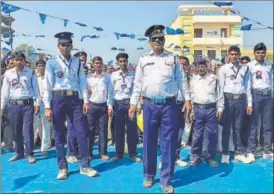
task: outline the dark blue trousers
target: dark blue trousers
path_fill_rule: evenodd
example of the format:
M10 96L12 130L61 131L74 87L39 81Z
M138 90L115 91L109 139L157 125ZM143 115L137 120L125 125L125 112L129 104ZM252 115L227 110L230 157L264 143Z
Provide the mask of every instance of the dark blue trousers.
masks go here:
M128 117L129 104L123 104L115 103L114 108L114 123L115 137L115 141L116 155L119 157L123 157L124 153L125 137L125 125L127 125L127 140L128 150L129 156L136 156L137 154L137 144L138 140L137 125L136 117L132 119Z
M273 126L273 98L270 97L272 96L263 96L254 94L253 97L253 112L251 116L251 125L248 137L248 142L247 153L254 153L256 148L257 142L257 131L261 129L261 133L260 131L261 137L261 142L263 149L264 153L272 153L272 148ZM260 127L258 121L258 120L261 120L260 124L262 125Z
M228 100L225 96L225 110L224 108L225 119L223 129L222 138L222 142L223 154L229 155L229 144L231 129L233 133L233 140L236 154L244 154L245 152L245 148L242 141L242 134L244 123L243 123L246 113L247 109L246 100Z
M176 159L180 159L180 152L181 148L182 136L184 131L185 125L185 121L184 112L182 112L182 109L184 105L184 103L178 103L179 108L178 111L178 117L179 115L178 121L178 125L179 129L178 134L177 144L176 155Z
M107 155L107 141L108 133L107 129L108 123L108 109L106 103L99 103L101 104L90 102L90 110L87 115L89 126L89 137L88 135L89 143L89 155L92 156L93 156L93 149L95 137L95 132L97 127L97 123L99 123L99 147L98 145L100 155Z
M26 147L26 152L29 156L33 154L34 142L34 132L33 127L34 113L34 109L33 104L27 105L17 105L9 104L7 108L8 112L8 118L10 123L10 129L14 131L15 150L18 155L20 156L24 156L24 142Z
M174 101L168 101L163 104L153 104L149 101L145 100L143 109L144 111L144 124L143 143L144 177L147 180L151 180L155 178L157 167L157 142L158 140L159 124L161 129L160 138L160 145L162 165L161 170L160 177L160 181L162 185L170 185L174 170L176 158L176 153L178 138L178 112L179 107L175 100Z
M198 108L194 108L195 119L195 125L193 133L192 146L191 150L192 154L192 160L194 161L201 160L202 156L204 138L205 130L207 130L206 133L207 143L206 156L206 160L215 160L216 155L217 143L217 134L218 122L216 116L216 108L204 109Z
M65 141L65 128L64 123L67 116L73 127L68 128L68 131L73 129L79 146L79 156L81 160L81 167L89 167L90 165L88 154L88 144L86 135L87 133L84 120L83 109L83 104L82 100L80 100L78 96L53 96L52 102L53 120L53 124L56 150L57 154L57 160L59 169L68 168L67 162L65 157L66 155L64 147ZM70 133L72 132L67 132Z

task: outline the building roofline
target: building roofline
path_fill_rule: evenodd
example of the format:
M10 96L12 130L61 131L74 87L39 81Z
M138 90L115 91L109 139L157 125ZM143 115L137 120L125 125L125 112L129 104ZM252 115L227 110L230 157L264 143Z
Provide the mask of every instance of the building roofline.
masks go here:
M232 9L232 6L225 6L219 7L215 5L182 5L178 6L177 10L180 11L186 11L190 9L195 9L193 10L200 9L198 10L205 9L204 11L224 11L224 9L228 9L228 10Z

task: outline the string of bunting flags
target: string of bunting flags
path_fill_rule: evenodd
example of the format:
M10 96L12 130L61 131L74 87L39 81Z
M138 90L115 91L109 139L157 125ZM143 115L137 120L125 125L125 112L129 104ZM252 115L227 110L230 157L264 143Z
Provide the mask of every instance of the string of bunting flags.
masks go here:
M9 14L16 11L21 10L37 13L42 24L46 24L47 18L51 18L58 19L62 21L65 28L69 23L75 24L81 27L90 27L86 24L81 22L74 22L68 19L54 16L47 14L34 11L20 7L1 1L1 11L6 14ZM273 27L268 26L257 21L246 17L241 15L239 11L234 10L225 8L225 6L231 6L234 4L231 2L223 1L219 2L209 1L208 2L225 10L229 10L232 13L241 16L243 21L248 21L253 23L242 25L240 30L245 31L264 29L268 29L273 30ZM142 35L137 35L133 33L112 32L118 41L122 38L135 39L141 42L148 40ZM180 28L174 29L167 26L166 29L166 34L171 36L182 35L184 34L184 30ZM103 37L99 35L94 34L92 35L82 35L80 39L81 43L87 39L98 39ZM12 43L12 39L9 34L3 34L2 38L9 38L9 41L4 41L9 47ZM37 35L21 34L22 36L27 37L44 38L47 36L41 34ZM92 26L93 30L94 30L98 33L106 30L104 28L97 26ZM125 48L118 48L114 46L109 50L116 51L125 51ZM255 23L266 28L261 28L253 29L251 25ZM177 45L172 44L167 47L169 48L173 47L174 50L182 49ZM139 47L135 50L143 50L143 47ZM12 36L20 36L19 34ZM188 48L182 48L185 50Z
M255 23L261 26L266 27L264 28L258 28L252 29L252 24L243 25L241 28L242 31L258 30L263 29L268 29L273 30L273 27L265 25L260 22L249 18L241 15L240 12L232 9L229 9L230 12L239 16L242 18L242 21L246 21ZM233 2L232 2L223 1L219 2L210 1L208 2L214 5L224 9L224 10L228 10L227 9L223 7L226 6L232 6L233 4Z

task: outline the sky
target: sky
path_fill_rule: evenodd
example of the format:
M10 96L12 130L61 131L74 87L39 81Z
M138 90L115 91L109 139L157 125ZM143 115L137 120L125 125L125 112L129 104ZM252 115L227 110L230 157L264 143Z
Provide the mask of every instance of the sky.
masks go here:
M12 23L12 28L16 31L15 34L45 35L47 38L41 38L18 36L14 37L14 48L19 45L25 43L34 46L34 48L42 48L47 53L55 55L58 53L57 46L57 40L53 37L56 33L64 31L69 31L74 33L74 48L85 51L92 56L102 56L105 62L116 59L115 58L119 51L111 51L110 48L114 46L118 48L125 48L131 62L137 62L140 55L149 50L149 46L147 41L139 41L135 39L124 38L117 40L113 32L134 33L139 37L143 37L146 30L149 26L156 24L161 24L166 26L170 26L172 22L177 16L177 9L179 5L190 4L202 4L209 5L208 1L198 1L194 2L186 1L8 1L6 2L26 9L32 10L34 12L29 12L22 10L11 13L16 20ZM233 9L240 11L241 15L258 21L263 24L273 27L273 2L269 1L237 1L233 3ZM269 49L273 49L273 30L254 30L254 31L244 31L244 48L251 50L257 42L264 42ZM62 20L47 17L45 24L41 23L39 16L36 12L52 15L70 20L65 28ZM80 40L82 35L99 35L100 39L85 39L82 43ZM89 27L81 27L71 22L85 23ZM103 28L104 32L96 32L93 26ZM135 50L139 47L144 47L146 50ZM253 28L261 28L261 26L254 24Z

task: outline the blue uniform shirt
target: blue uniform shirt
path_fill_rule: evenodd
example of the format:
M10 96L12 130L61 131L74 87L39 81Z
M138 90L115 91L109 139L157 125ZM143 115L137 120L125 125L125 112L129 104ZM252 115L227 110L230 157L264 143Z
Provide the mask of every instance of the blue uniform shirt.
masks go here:
M21 99L26 99L33 98L35 101L35 105L40 105L39 90L37 79L35 72L31 68L25 67L24 68L21 74L16 73L16 69L15 67L11 69L10 69L5 72L3 82L1 94L1 109L4 109L7 104L9 99L14 99L12 100Z
M68 62L62 55L59 55L56 59L52 59L47 61L46 70L45 68L44 88L44 94L43 99L45 106L45 108L50 108L50 104L52 99L52 91L61 90L69 90L78 91L79 93L79 98L84 100L84 103L88 103L88 99L87 84L86 76L84 73L83 68L78 58L72 56Z

